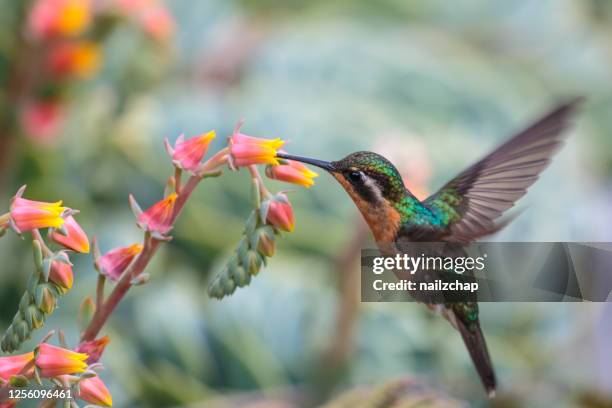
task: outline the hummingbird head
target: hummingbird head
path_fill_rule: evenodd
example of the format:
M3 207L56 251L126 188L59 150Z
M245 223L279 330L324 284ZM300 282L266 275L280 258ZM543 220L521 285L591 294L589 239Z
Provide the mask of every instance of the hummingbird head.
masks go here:
M341 185L352 199L370 226L379 242L389 241L399 226L400 220L397 204L404 198L407 193L402 177L394 165L381 155L366 151L359 151L351 154L340 160L331 162L280 153L276 154L278 158L293 160L312 165L323 169L330 173Z

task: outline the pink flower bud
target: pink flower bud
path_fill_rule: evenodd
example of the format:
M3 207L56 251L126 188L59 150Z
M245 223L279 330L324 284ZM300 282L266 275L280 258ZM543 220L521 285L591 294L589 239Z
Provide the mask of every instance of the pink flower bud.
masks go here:
M44 101L34 101L26 102L21 109L19 119L26 135L35 142L41 145L49 145L55 141L64 122L65 116L65 110L61 103L57 100L46 100Z
M272 140L253 137L239 133L239 125L230 139L230 153L234 163L237 167L241 167L256 164L272 164L277 165L280 163L276 157L277 151L285 142L278 138Z
M32 8L28 17L28 28L30 35L36 39L48 39L60 37L76 36L85 31L89 24L91 19L91 5L89 0L36 0Z
M12 376L19 375L23 375L29 378L33 377L34 373L34 353L33 352L12 356L0 357L0 379L7 382Z
M42 228L60 228L64 223L64 219L62 216L67 209L66 207L62 207L62 201L52 203L35 201L24 199L17 195L13 200L11 207L11 218L17 229L21 232L25 232Z
M88 41L83 41L79 42L68 42L55 45L50 50L46 60L46 69L55 77L61 79L71 77L90 78L99 69L101 58L101 53L100 48L96 43Z
M86 361L87 364L93 364L99 361L107 345L110 341L110 336L105 336L95 340L82 343L77 347L75 351L80 353L84 353L90 356Z
M287 160L288 164L284 165L270 166L266 168L266 174L269 178L304 186L308 188L315 184L314 183L313 178L318 177L318 174L312 171L302 163L291 160Z
M177 140L174 147L174 151L172 155L173 163L183 170L196 171L207 150L210 143L215 136L215 132L213 131L184 141L182 136Z
M164 235L171 230L174 214L174 208L177 197L177 193L173 193L155 204L141 214L138 218L138 225L145 230L158 233Z
M87 236L83 230L72 216L65 217L64 228L67 232L66 236L57 230L54 230L51 235L51 239L55 242L69 249L82 253L89 253L90 249L89 240Z
M270 201L269 208L267 214L267 222L276 227L282 230L289 232L293 231L295 225L295 221L292 207L286 195L281 193L276 196L279 198L275 198Z
M70 264L58 261L52 261L49 277L49 280L58 285L65 292L71 289L73 284L73 268Z
M84 379L79 382L79 393L77 397L89 403L103 407L112 407L112 397L108 389L100 378L96 374L96 376Z
M49 378L69 374L74 374L83 372L88 368L85 362L88 358L88 354L79 353L66 349L48 344L49 343L43 343L38 347L38 351L35 359L35 363L39 370L41 377Z
M143 246L139 244L135 244L130 246L113 249L101 257L97 261L97 265L99 272L113 281L117 281L131 263L135 256L141 252L143 248Z

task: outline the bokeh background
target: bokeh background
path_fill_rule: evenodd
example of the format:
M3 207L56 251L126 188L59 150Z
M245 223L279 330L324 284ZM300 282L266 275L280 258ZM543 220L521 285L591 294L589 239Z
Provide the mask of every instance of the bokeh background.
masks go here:
M388 155L404 173L407 183L421 198L560 100L579 94L588 98L564 149L519 205L524 213L494 239L504 241L612 241L612 3L604 0L442 1L365 1L173 0L155 5L168 12L152 22L127 13L99 18L90 37L99 46L99 61L84 60L79 79L41 78L40 49L28 42L23 22L31 1L3 0L0 15L0 75L3 86L1 102L0 199L6 208L19 185L28 184L28 198L48 200L61 199L81 212L79 220L90 235L97 235L102 251L141 240L126 199L131 192L145 206L157 201L172 169L161 140L216 129L219 135L210 149L221 149L238 119L245 118L244 133L288 139L291 153L336 160L355 150L372 150ZM221 178L204 181L174 229L174 239L150 265L151 282L130 292L104 331L113 339L104 356L104 377L118 407L216 407L383 406L401 393L403 406L461 406L528 407L610 407L612 403L612 307L608 304L482 304L481 319L501 384L497 399L487 401L458 334L444 321L415 304L363 304L359 302L359 249L372 243L352 203L334 181L322 174L314 188L291 193L297 221L296 230L280 239L275 257L250 285L222 301L207 299L206 286L238 242L249 207L249 178L244 172L226 173ZM0 329L5 329L17 308L31 265L29 246L10 234L0 242ZM96 276L90 255L76 258L75 286L46 325L48 329L62 327L73 345L79 340L75 320L81 300L94 292ZM410 395L421 384L447 402ZM36 86L14 86L26 74ZM41 330L23 350L28 350L44 335ZM287 187L268 181L275 190Z

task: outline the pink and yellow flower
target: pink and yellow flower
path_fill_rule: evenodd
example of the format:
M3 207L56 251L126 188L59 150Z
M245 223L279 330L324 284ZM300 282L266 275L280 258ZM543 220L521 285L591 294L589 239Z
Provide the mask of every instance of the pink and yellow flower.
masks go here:
M172 155L173 162L181 169L191 171L196 171L201 161L206 153L210 143L215 136L215 131L210 131L210 132L185 140L182 135L176 141Z
M106 347L110 341L110 336L105 336L98 339L81 343L76 349L75 351L81 353L86 353L89 357L86 361L87 364L93 364L99 361Z
M303 164L299 162L291 160L287 160L288 163L276 166L270 166L266 168L266 174L269 178L294 184L301 185L308 188L315 184L313 178L318 177L318 174L311 170Z
M108 389L100 378L96 374L96 376L84 379L79 382L79 391L78 398L97 406L108 407L112 407L112 397Z
M24 199L17 195L13 200L11 207L11 220L20 233L42 228L60 228L64 223L63 215L68 208L62 206L62 201L52 203L35 201Z
M176 193L172 193L162 200L158 202L142 213L138 218L138 225L145 230L158 233L164 235L171 230L174 217L174 211L175 203L178 197Z
M86 234L80 226L72 216L67 216L64 221L64 228L67 233L66 235L62 234L59 230L54 230L51 235L51 239L55 242L69 249L82 253L89 253L90 249L89 240Z
M0 380L8 381L12 376L21 375L31 378L34 374L34 352L30 352L24 354L12 356L0 357Z
M90 0L37 0L34 4L28 17L28 29L32 36L37 39L49 39L59 37L74 37L84 32L88 27L91 21L92 15L92 9Z
M46 62L49 72L57 78L75 77L86 78L92 77L99 69L101 58L100 46L94 42L88 41L81 41L79 42L68 42L55 45L49 52Z
M71 289L73 285L73 268L70 264L58 261L53 261L51 265L49 276L49 280L56 284L62 289L64 293Z
M239 133L239 125L231 137L229 142L230 146L230 153L232 157L234 165L241 167L257 164L269 164L278 165L279 162L275 155L285 142L278 138L274 139L267 139L254 137Z
M282 193L278 193L270 202L267 214L267 222L279 229L289 232L293 231L295 225L295 221L292 207L286 195Z
M39 371L41 377L50 378L70 374L83 373L87 368L87 363L85 362L89 356L83 353L79 353L46 343L43 343L39 345L35 360L35 364Z
M139 254L143 250L143 246L139 244L135 244L130 246L113 249L101 257L96 262L99 272L113 281L117 281L126 269L131 263L135 256Z

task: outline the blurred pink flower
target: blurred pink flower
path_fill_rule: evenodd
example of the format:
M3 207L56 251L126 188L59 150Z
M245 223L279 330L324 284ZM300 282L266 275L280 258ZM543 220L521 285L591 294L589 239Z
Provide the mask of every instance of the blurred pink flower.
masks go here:
M39 144L46 145L54 142L64 122L65 116L65 111L63 106L58 100L49 100L47 101L33 101L25 103L22 107L20 113L20 121L25 133L29 137L35 142Z
M108 389L100 378L96 374L96 376L84 379L79 382L79 389L78 398L97 406L106 407L111 407L113 402L112 397Z
M73 268L70 264L58 261L53 261L51 265L49 276L49 280L58 285L65 292L71 289L73 285Z
M158 202L142 213L138 218L138 225L145 230L158 233L163 235L167 233L171 230L173 220L175 203L178 196L176 193L172 193L162 200Z
M138 18L139 22L142 27L144 32L152 38L158 41L165 41L172 37L175 29L175 23L173 18L169 11L162 5L158 4L142 11Z
M282 193L278 193L274 198L270 200L269 208L267 214L267 221L272 225L282 230L289 232L293 231L295 225L295 221L292 207L286 195Z
M71 37L76 36L82 33L88 28L92 15L91 4L89 0L36 0L31 9L28 19L28 29L33 38L38 39L49 39L57 37Z
M96 261L97 267L100 273L104 275L113 281L117 281L126 269L131 263L135 256L141 252L143 248L143 246L139 244L135 244L128 247L117 248L110 251L101 257Z
M173 162L182 169L192 171L196 171L202 159L206 153L210 143L215 136L215 132L211 131L202 135L185 140L182 135L177 139L172 156Z
M32 352L12 356L0 357L0 379L7 381L13 376L18 375L23 375L30 378L34 375L34 353Z
M39 346L36 356L35 363L39 370L41 377L49 378L69 374L83 373L87 367L86 361L89 355L58 347L47 343L42 343Z
M94 42L88 41L82 41L78 42L66 42L54 45L50 49L46 59L46 66L49 72L55 77L61 79L71 77L89 78L95 74L99 69L101 58L101 53L100 46Z
M69 249L82 253L89 253L90 249L89 240L86 234L80 226L72 216L67 216L64 221L64 228L68 234L64 235L60 230L54 230L51 235L51 239L55 242Z
M110 336L105 336L95 340L82 343L77 347L75 351L80 353L84 353L90 356L86 361L87 364L93 364L99 361L106 347L110 341Z

